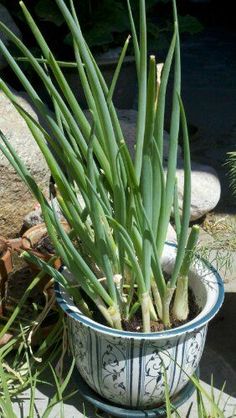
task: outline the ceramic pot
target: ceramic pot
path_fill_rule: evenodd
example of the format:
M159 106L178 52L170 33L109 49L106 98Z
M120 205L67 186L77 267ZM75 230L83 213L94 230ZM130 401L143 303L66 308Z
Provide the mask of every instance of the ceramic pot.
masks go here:
M72 300L60 285L56 284L56 294L58 303L67 314L69 338L71 349L76 361L78 370L88 385L103 397L117 404L139 409L157 406L165 401L165 391L164 368L166 373L171 398L177 395L184 386L188 383L189 379L197 369L204 347L208 323L217 313L223 301L224 295L224 289L222 280L216 270L204 261L197 258L189 276L190 285L201 311L199 315L189 322L177 328L155 333L138 333L115 330L100 324L84 316L74 304ZM176 252L175 244L166 244L163 255L162 264L167 273L172 270ZM64 269L64 273L67 277L69 272Z

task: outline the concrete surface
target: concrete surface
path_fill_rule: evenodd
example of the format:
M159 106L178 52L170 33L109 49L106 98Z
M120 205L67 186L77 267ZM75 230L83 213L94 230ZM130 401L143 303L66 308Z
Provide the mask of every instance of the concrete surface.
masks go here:
M209 396L211 391L210 384L213 375L213 380L214 392L216 400L225 381L226 384L220 405L224 412L225 418L236 417L236 357L235 353L236 337L236 328L234 325L236 322L236 293L227 293L223 307L215 319L210 323L205 350L200 365L200 383ZM109 418L107 414L101 414L97 415L95 410L77 394L65 402L62 418L95 418L101 416L105 418ZM42 377L47 381L51 382L52 386L40 385L38 388L36 398L37 417L42 417L48 401L55 394L55 389L51 379L49 379L49 373ZM196 394L194 394L187 403L178 409L181 418L198 418L196 402ZM29 391L26 391L18 400L15 404L15 410L18 418L26 418L29 405ZM60 407L55 407L49 418L60 418ZM67 393L76 389L72 381ZM205 398L206 405L210 408L209 401Z

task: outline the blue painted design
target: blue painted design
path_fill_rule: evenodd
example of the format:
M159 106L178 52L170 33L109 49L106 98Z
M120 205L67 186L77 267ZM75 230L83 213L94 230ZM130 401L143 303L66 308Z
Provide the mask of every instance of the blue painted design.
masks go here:
M89 342L89 346L87 346L88 353L90 353L90 372L92 379L94 387L95 389L96 387L94 376L93 365L93 345L92 340L91 329L89 328L88 330L89 334L89 338L86 340Z
M130 393L130 405L132 408L133 404L132 392L133 390L133 357L134 343L133 339L131 339L130 346L130 353L129 357L130 365L130 389L129 387Z
M177 339L175 347L175 355L173 363L173 370L172 381L170 387L170 393L172 393L174 384L175 384L175 377L176 371L177 365L176 367L178 352L178 348L181 337Z
M176 386L178 387L180 383L182 374L182 372L184 364L185 347L186 343L186 338L184 335L182 343L182 352L181 363L179 369L179 376L178 381Z
M94 335L96 343L96 372L98 384L98 389L100 394L104 395L103 389L103 385L99 382L102 382L102 366L100 362L100 349L99 344L100 346L100 340L98 337L97 333L94 334Z
M137 403L137 407L139 407L140 403L141 383L142 385L143 378L142 380L143 366L143 351L145 340L143 339L142 338L139 350L139 364L138 381L138 394Z

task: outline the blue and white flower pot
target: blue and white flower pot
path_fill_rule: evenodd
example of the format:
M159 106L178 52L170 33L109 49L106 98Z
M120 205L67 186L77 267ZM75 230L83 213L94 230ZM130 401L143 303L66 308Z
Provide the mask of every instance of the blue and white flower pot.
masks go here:
M208 322L216 315L222 304L224 296L224 289L222 280L214 268L202 260L196 259L189 277L191 287L201 311L199 315L189 322L177 328L155 333L138 333L116 330L100 324L84 316L74 304L72 300L60 285L56 286L57 301L61 307L67 314L70 345L75 358L77 367L81 375L89 386L106 399L120 405L138 409L155 407L165 401L165 373L166 375L171 397L175 396L187 383L197 368L203 352L206 336ZM171 271L175 257L176 249L174 245L166 244L163 255L162 264L167 273ZM64 275L68 274L65 270Z

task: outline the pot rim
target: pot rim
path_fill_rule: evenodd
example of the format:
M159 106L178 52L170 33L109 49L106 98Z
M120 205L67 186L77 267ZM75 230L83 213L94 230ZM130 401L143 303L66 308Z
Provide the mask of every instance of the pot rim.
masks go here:
M184 333L189 333L207 324L218 312L224 300L224 283L218 271L205 259L196 255L196 258L200 260L201 262L214 276L217 287L218 293L215 303L207 313L202 316L202 311L192 320L176 328L162 331L147 333L141 333L119 330L101 324L83 315L76 306L62 285L55 281L55 291L57 302L61 308L67 315L100 333L116 337L131 338L136 340L147 339L154 340L165 339L171 337L176 337L181 335ZM176 244L167 242L166 244L171 247L177 247Z

